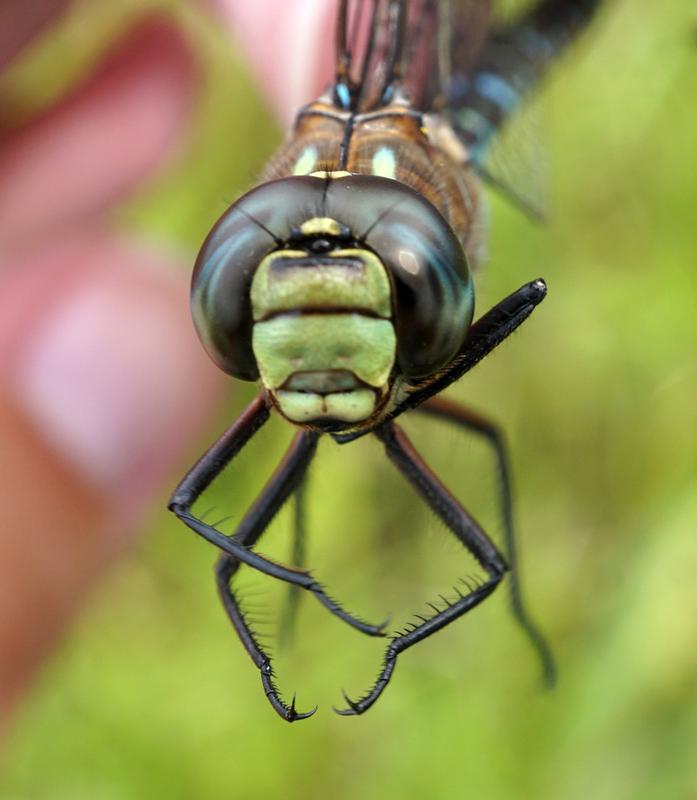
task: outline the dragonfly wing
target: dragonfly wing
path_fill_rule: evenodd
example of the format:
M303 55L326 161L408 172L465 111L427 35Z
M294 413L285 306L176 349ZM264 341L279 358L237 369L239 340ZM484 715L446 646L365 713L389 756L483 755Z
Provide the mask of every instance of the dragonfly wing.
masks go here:
M482 163L493 138L512 115L517 112L531 91L545 74L550 64L590 20L601 0L542 0L512 22L495 26L484 43L472 66L462 71L453 70L447 90L447 115L460 139L467 148L476 164Z
M481 176L534 218L542 217L544 208L543 156L540 148L535 103L530 104L530 94L545 74L550 64L583 29L591 20L602 0L541 0L510 21L496 22L483 41L476 42L476 30L469 35L471 52L465 46L466 39L464 26L472 12L468 10L461 18L453 14L452 62L445 93L445 114ZM491 3L481 2L482 10L491 13Z

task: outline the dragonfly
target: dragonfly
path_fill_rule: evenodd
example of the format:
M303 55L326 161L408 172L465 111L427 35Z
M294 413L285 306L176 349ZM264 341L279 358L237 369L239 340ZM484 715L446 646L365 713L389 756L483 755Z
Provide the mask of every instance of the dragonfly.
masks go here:
M550 647L524 606L520 587L507 449L499 427L480 413L439 396L512 334L544 299L548 288L541 277L527 282L474 321L474 272L484 257L486 232L482 189L488 180L519 196L487 171L487 155L498 134L537 86L557 57L593 18L600 0L540 0L506 23L496 23L488 0L337 0L334 78L322 96L299 110L290 136L265 168L260 183L231 205L214 225L199 253L192 278L191 307L196 331L212 361L235 379L261 383L260 393L184 477L170 498L169 509L188 527L220 551L214 575L225 612L259 673L265 695L277 713L290 722L310 717L317 709L303 712L279 693L271 658L252 629L234 585L241 564L312 594L330 613L364 635L387 638L381 669L372 687L335 712L354 716L369 710L387 688L402 654L479 606L507 578L512 611L539 657L545 683L554 683L555 664ZM255 547L278 512L293 495L300 501L304 479L323 435L344 446L368 434L380 440L388 459L483 570L484 577L431 605L432 613L401 632L388 634L386 623L372 624L350 613L303 564L284 564L263 556ZM500 548L421 457L397 421L406 412L432 416L482 438L492 448L498 466L503 532ZM275 413L297 429L287 452L231 536L192 512L196 500Z

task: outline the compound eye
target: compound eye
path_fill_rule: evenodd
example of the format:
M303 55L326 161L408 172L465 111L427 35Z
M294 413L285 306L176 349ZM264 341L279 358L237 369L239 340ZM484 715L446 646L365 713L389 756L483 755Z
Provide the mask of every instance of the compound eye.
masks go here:
M416 379L432 374L450 361L457 353L471 322L474 310L473 286L465 254L459 241L447 222L431 203L405 185L393 180L370 176L351 176L332 182L327 197L327 213L349 224L357 238L362 239L379 257L391 275L394 291L394 322L397 335L397 360L404 377Z
M252 348L252 331L253 321L250 294L252 279L261 260L290 237L298 221L318 216L321 207L324 182L316 178L294 177L270 182L257 187L235 202L220 218L207 237L197 257L192 279L190 304L194 323L199 337L212 360L227 373L242 380L255 381L259 375Z

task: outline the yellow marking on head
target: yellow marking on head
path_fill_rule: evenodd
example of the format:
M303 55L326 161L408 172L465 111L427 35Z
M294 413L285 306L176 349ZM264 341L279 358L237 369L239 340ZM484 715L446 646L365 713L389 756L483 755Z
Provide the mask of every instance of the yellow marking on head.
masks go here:
M305 236L309 236L325 234L331 236L338 236L341 231L341 225L335 220L328 217L317 217L305 221L299 228L300 232Z

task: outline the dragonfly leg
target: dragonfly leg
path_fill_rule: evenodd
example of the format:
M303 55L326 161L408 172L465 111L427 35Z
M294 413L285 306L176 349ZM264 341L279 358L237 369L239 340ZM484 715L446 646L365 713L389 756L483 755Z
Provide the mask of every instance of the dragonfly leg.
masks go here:
M308 712L298 712L295 707L295 694L290 705L286 704L281 698L274 681L274 675L270 657L264 651L248 623L231 586L231 581L238 569L241 562L226 553L221 553L215 568L216 581L223 606L240 640L260 672L263 688L272 706L281 717L290 722L309 717L315 713L316 707Z
M221 600L231 622L243 645L259 670L264 691L272 706L281 717L290 722L306 718L315 714L316 708L308 712L297 712L295 705L295 694L290 704L286 704L282 699L275 685L273 670L270 657L264 651L248 622L232 587L232 581L242 562L227 552L222 552L216 564L215 571L216 582ZM299 432L294 439L271 483L283 483L294 476L296 482L301 482L305 471L311 460L316 446L316 436ZM267 527L249 527L237 536L241 545L251 547L261 538Z
M264 399L257 399L197 463L181 482L170 499L169 508L189 528L234 558L263 573L311 592L331 613L361 632L374 636L383 636L385 624L373 625L352 615L326 593L323 587L307 570L284 565L262 556L243 543L256 541L288 498L297 488L315 452L319 434L301 431L274 475L247 512L232 536L225 535L193 514L190 509L201 493L224 468L268 417L268 408L260 405Z
M234 592L231 583L242 561L227 552L222 552L215 567L216 582L221 600L230 620L242 643L259 670L264 691L272 706L282 718L290 722L306 718L315 713L316 708L308 712L298 712L295 707L295 695L289 706L282 700L274 682L274 675L270 657L263 650L249 624ZM318 435L299 432L295 437L273 477L252 509L277 505L268 509L271 516L302 480L304 474L315 452ZM268 528L269 517L262 525L241 526L235 536L241 546L247 548L253 546ZM264 495L269 496L268 503Z
M428 379L414 390L398 408L395 414L416 407L429 398L438 394L469 371L499 345L527 319L538 304L545 298L547 291L546 283L541 278L524 285L498 303L475 322L469 330L459 352L451 362L433 378Z
M408 480L435 513L476 559L489 575L483 583L475 586L468 586L469 592L465 594L458 590L458 598L452 601L442 597L446 607L440 609L434 605L435 614L430 618L420 618L421 622L405 632L392 638L386 649L382 668L371 690L355 702L344 695L349 707L345 709L334 709L341 715L361 714L373 705L387 686L395 668L398 655L405 650L445 627L475 607L490 595L501 581L508 567L503 557L483 530L451 494L420 457L399 427L390 423L374 433L384 444L389 458Z
M500 429L496 424L473 411L457 403L439 397L430 399L419 407L419 411L448 421L481 436L493 448L497 462L500 492L499 501L503 524L505 555L509 565L510 575L509 582L511 607L514 616L523 629L537 653L542 666L543 680L546 686L552 687L556 679L556 665L548 643L528 614L522 595L512 505L511 476L508 454L504 436Z
M430 398L438 394L469 371L499 345L525 321L546 296L547 290L545 282L541 278L524 285L490 309L471 326L458 353L446 367L410 390L404 400L396 406L377 427L394 419L403 413L416 408ZM332 434L332 438L342 444L352 441L372 431L367 428L359 431L345 434Z
M305 564L306 556L306 548L305 544L306 534L306 478L300 484L296 490L294 496L293 538L291 554L291 563L297 567L301 567ZM293 638L294 630L302 594L300 588L296 585L289 585L280 628L279 637L281 644L290 644Z

